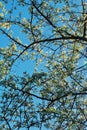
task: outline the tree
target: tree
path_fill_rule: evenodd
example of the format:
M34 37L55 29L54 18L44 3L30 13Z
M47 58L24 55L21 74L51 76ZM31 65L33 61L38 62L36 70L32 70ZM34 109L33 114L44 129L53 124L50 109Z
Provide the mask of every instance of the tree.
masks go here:
M87 38L86 25L87 19L86 4L84 0L75 1L67 0L5 0L1 0L0 5L1 12L0 13L0 26L1 42L0 55L0 89L1 93L0 102L0 130L29 130L35 127L36 130L48 129L57 130L86 130L87 126ZM32 60L34 67L32 73L27 70L33 67L29 65L31 61Z

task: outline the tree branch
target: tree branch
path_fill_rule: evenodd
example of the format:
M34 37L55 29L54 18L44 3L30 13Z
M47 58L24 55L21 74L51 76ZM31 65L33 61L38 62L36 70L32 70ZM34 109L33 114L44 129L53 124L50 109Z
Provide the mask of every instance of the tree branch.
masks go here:
M10 125L8 121L5 117L3 117L7 124L9 128L9 130L13 130Z
M16 40L7 33L2 29L0 29L1 32L6 35L6 36L17 44L23 47L24 48L25 48L27 47Z

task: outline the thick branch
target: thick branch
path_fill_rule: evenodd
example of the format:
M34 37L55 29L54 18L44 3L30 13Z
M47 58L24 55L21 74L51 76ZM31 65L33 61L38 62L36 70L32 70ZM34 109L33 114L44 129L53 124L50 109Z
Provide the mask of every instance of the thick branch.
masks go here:
M82 37L78 36L71 35L71 36L62 37L52 38L48 39L44 39L37 41L34 42L30 44L18 55L14 61L14 62L27 50L31 47L36 44L39 44L43 42L50 42L60 40L80 40L87 41L87 38ZM85 44L87 43L83 43L81 44Z
M48 107L55 102L59 100L68 96L69 95L75 96L82 95L87 95L87 92L74 92L76 93L71 92L67 92L67 93L60 96L57 96L55 99L51 100L51 101L48 105Z

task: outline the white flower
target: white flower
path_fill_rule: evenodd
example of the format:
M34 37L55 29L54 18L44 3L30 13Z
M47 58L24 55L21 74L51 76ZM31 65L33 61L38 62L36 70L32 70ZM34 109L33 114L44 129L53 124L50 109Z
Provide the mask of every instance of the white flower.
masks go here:
M87 105L87 98L84 99L84 104Z

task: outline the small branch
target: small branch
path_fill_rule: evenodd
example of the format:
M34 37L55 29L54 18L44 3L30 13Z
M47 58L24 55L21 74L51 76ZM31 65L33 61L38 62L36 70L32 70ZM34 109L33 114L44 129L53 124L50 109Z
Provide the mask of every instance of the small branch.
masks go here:
M13 130L10 125L8 121L5 117L3 117L7 124L9 128L9 130Z
M49 18L41 12L34 2L32 0L32 3L34 7L38 12L49 24L50 25L54 28L57 28L57 26L55 26ZM59 34L62 36L63 36L62 31L58 30ZM29 5L28 3L24 2L23 1L24 4Z
M22 89L16 88L12 88L15 90L17 90L23 93L24 94L28 94L26 95L32 96L39 99L49 101L50 101L52 100L45 97L42 97L29 92L23 90L23 87Z
M39 13L41 16L45 18L52 27L56 28L56 26L52 23L48 17L43 14L35 4L32 0L32 3L35 8Z
M6 36L17 44L23 47L24 48L25 48L27 47L16 40L7 33L2 29L0 29L1 32L6 35Z

